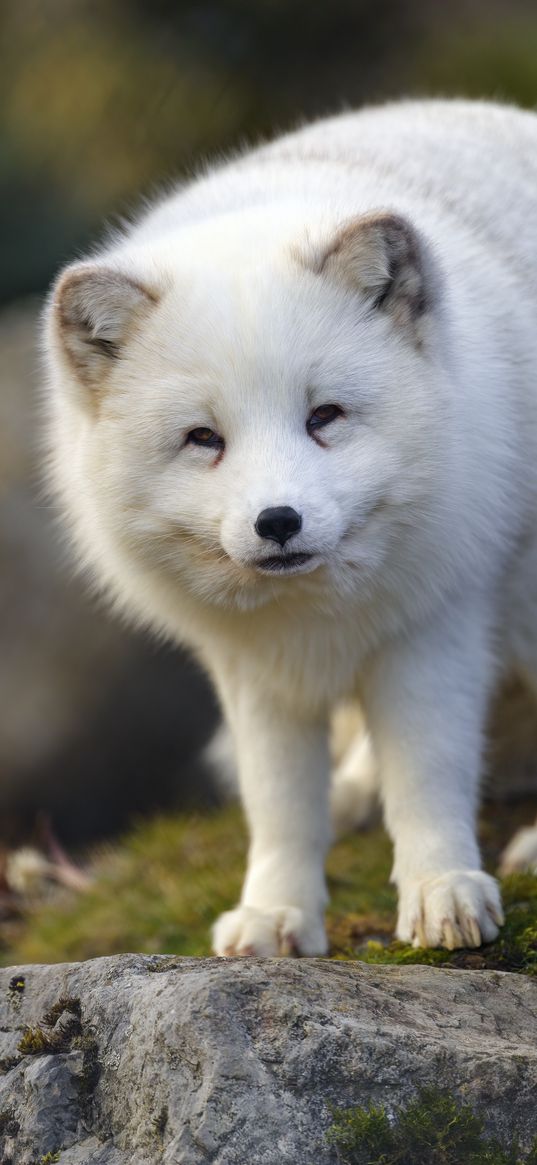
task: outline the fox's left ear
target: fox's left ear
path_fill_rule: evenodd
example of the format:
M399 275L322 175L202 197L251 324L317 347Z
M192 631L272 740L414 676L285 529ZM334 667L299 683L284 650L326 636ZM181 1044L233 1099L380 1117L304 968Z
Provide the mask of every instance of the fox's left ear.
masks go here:
M427 243L411 224L404 217L388 212L381 212L355 219L343 227L319 258L317 271L342 282L366 296L373 308L392 313L401 324L416 322L435 305L439 294L439 279Z
M121 355L123 348L142 320L159 301L158 294L129 275L112 267L90 262L72 265L60 278L54 290L50 306L51 320L55 338L81 387L90 395L104 385L114 363Z

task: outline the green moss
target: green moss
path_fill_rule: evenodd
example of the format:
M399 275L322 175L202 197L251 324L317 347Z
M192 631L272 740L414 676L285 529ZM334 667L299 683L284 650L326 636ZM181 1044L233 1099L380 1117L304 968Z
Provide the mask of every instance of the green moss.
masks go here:
M53 1055L75 1050L82 1051L82 1064L79 1080L80 1097L84 1110L89 1109L95 1087L98 1081L101 1069L98 1044L92 1032L83 1030L82 1013L80 998L69 996L61 996L57 1001L42 1017L41 1025L26 1028L18 1045L18 1050L22 1056Z
M42 1022L49 1027L54 1027L58 1020L65 1012L75 1017L80 1021L81 1017L81 1003L79 998L68 996L61 996L58 1000L43 1016Z
M47 1153L39 1159L38 1165L53 1165L60 1161L60 1152L58 1151L54 1153L50 1152Z
M3 964L75 960L127 951L156 952L163 956L153 969L169 969L167 956L210 954L210 927L216 916L237 901L245 865L246 837L240 809L231 807L209 815L161 817L138 825L115 847L97 852L93 859L94 885L86 895L64 893L52 902L30 910L2 953ZM503 886L507 920L498 941L478 951L452 952L413 949L392 941L397 897L389 882L391 847L383 830L379 828L345 838L332 848L328 861L328 878L331 897L327 920L333 958L360 959L370 963L427 964L520 971L537 975L537 878L530 875L509 877ZM536 812L534 804L513 810L492 811L484 820L483 841L489 866L492 870L501 847L517 826Z
M336 1147L340 1161L345 1165L463 1165L522 1165L537 1165L537 1139L527 1153L521 1150L517 1141L506 1147L485 1134L483 1118L475 1114L469 1105L461 1102L450 1092L434 1088L424 1088L406 1108L398 1108L390 1116L384 1107L354 1108L334 1111L334 1123L327 1135L328 1142Z
M183 955L206 955L210 953L210 928L217 914L233 905L239 895L246 857L246 835L240 809L231 807L209 815L164 817L136 826L117 846L95 853L93 864L95 884L86 895L63 894L55 902L30 909L17 933L1 955L3 965L81 959L127 951ZM329 923L338 939L337 952L344 953L351 914L363 938L390 933L395 903L394 890L389 886L390 846L382 830L344 839L332 850L327 867L332 896Z
M498 940L492 946L498 967L505 970L518 970L537 975L537 876L528 873L508 876L503 883L503 895L506 912L506 923L500 933Z
M24 1056L50 1054L57 1054L61 1052L68 1051L75 1046L82 1033L81 1008L80 1000L74 997L62 996L43 1016L40 1025L33 1027L27 1026L19 1042L17 1050Z
M33 1055L56 1054L70 1050L75 1036L78 1035L80 1028L78 1022L71 1022L62 1027L58 1032L46 1030L40 1026L26 1028L17 1046L18 1051L23 1055L29 1056Z
M63 1041L58 1041L54 1034L46 1031L40 1027L33 1027L27 1026L17 1047L21 1054L28 1056L33 1055L54 1054L62 1050Z
M210 953L210 928L216 914L230 906L239 894L246 853L245 833L240 813L235 808L205 817L164 817L136 826L118 846L95 853L93 865L95 884L86 894L76 896L66 893L56 901L29 911L15 938L2 953L2 964L75 960L128 951L201 955Z
M384 943L377 941L369 941L361 947L355 946L353 953L368 963L388 963L402 965L421 964L450 966L462 969L482 969L520 972L537 977L537 876L530 874L517 874L505 879L502 886L506 920L496 941L476 950L458 950L450 953L444 950L416 949L397 942ZM342 951L341 955L348 957L348 952Z
M19 997L24 993L26 982L24 975L16 975L11 978L8 989L11 996Z

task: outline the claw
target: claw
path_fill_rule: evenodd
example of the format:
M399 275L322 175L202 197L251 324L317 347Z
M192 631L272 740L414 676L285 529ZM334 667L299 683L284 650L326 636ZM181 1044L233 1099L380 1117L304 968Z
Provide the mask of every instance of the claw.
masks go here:
M504 913L502 909L492 904L487 906L488 913L489 913L495 923L500 927L504 925L505 921L505 917Z
M415 937L412 945L417 948L426 948L428 944L423 922L423 919L420 918L417 923L416 928Z
M291 934L289 935L282 935L280 941L280 952L283 957L297 957L299 954L299 949L295 937Z
M444 919L442 926L442 931L444 939L444 945L449 950L454 950L460 944L458 940L458 929L449 919Z
M467 918L467 927L470 933L471 939L470 945L476 948L480 946L482 942L481 932L476 918Z

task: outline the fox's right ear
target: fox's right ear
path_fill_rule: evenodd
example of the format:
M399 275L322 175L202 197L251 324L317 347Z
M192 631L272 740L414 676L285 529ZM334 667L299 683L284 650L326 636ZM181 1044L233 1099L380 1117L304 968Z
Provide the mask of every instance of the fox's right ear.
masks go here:
M345 224L317 251L310 249L304 262L315 272L359 294L373 311L389 316L398 327L416 340L421 338L423 323L439 305L442 297L441 275L427 241L406 217L390 211L379 211L355 217Z
M126 343L144 318L159 301L159 294L124 272L101 264L81 263L68 268L58 280L49 307L49 324L52 329L53 342L60 350L81 389L92 398L104 386L114 364L121 356Z

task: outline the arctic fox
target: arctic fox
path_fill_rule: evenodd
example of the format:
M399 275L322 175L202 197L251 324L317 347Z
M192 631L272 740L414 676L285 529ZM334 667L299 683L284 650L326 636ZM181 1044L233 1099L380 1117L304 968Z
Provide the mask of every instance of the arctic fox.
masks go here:
M328 721L336 704L357 701L363 710L372 750L359 739L341 776L343 803L354 779L359 803L368 806L378 791L394 846L393 878L399 891L398 937L417 946L476 946L495 937L503 917L497 882L482 870L475 828L484 722L491 692L505 671L516 669L537 686L537 116L508 107L456 100L397 103L323 120L216 167L165 198L108 245L62 272L51 294L45 321L51 475L82 559L120 608L190 647L213 678L233 739L251 844L241 902L216 921L213 948L221 955L321 954L326 951L324 858L330 841Z

